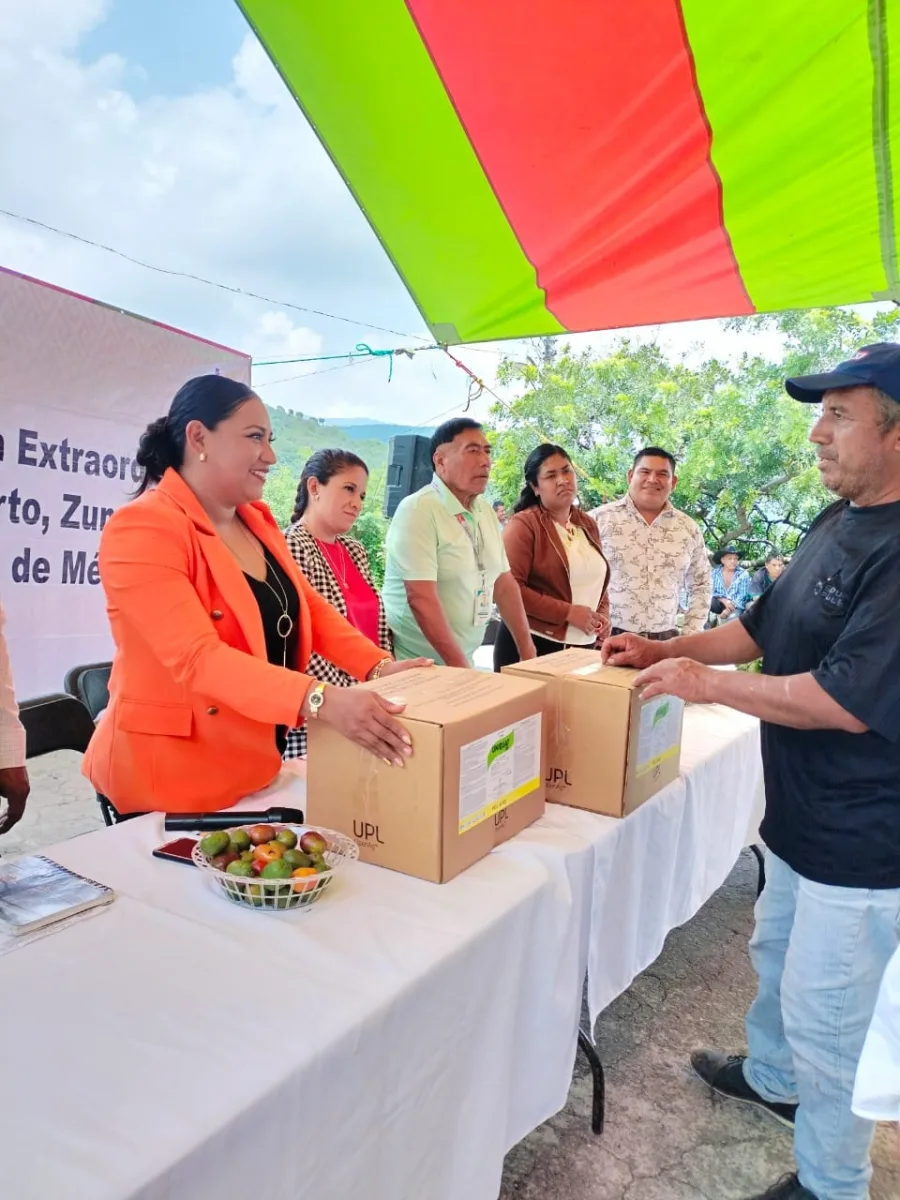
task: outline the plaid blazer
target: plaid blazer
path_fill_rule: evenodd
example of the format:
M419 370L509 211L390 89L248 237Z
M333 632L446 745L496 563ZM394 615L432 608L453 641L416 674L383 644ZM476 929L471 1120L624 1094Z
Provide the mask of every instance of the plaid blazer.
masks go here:
M302 523L296 522L288 527L285 534L288 546L295 561L313 588L331 604L342 616L347 617L346 603L339 582L313 536ZM393 652L392 638L388 626L383 604L372 579L366 550L358 540L343 534L336 539L345 549L363 577L376 593L379 604L379 644L388 656ZM354 678L317 653L312 652L306 670L308 674L321 681L334 686L349 687L357 682ZM306 756L306 729L302 727L288 731L284 759L301 758Z

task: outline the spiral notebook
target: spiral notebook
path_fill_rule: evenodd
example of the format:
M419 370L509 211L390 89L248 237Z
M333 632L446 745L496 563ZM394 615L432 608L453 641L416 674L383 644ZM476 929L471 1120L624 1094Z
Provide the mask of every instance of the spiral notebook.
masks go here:
M115 893L108 887L78 874L43 856L25 856L0 864L0 931L13 936L31 933L57 922L67 920L81 913L109 903L115 898Z

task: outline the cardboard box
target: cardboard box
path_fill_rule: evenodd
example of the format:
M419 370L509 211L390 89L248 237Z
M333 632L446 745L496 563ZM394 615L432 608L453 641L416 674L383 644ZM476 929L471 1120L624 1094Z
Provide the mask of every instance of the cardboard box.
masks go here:
M546 686L540 681L502 677L469 670L437 667L416 669L359 686L408 705L399 719L411 735L414 753L402 769L386 764L318 721L308 723L307 820L348 834L359 844L361 860L436 882L448 881L540 817L544 810L544 703Z
M625 816L679 775L684 702L668 695L643 702L634 684L638 671L602 665L598 651L571 649L503 668L510 677L540 680L549 684L547 699L547 772L545 778L547 800L615 817Z

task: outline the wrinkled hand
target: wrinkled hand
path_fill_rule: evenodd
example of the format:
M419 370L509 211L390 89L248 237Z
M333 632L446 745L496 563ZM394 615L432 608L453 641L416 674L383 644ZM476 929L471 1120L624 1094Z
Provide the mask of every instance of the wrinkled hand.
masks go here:
M7 801L7 810L0 823L0 835L7 832L23 817L30 788L27 770L24 766L0 769L0 796Z
M644 638L632 633L624 633L605 639L602 649L602 660L604 664L641 669L647 668L665 658L664 643Z
M641 689L642 699L649 699L662 694L675 696L689 702L700 703L710 703L710 684L716 673L712 668L702 665L691 659L681 657L659 662L642 671L635 680L635 686Z
M392 702L374 692L357 688L328 687L317 720L335 729L349 739L389 764L402 767L405 759L412 754L411 741L408 733L392 714L402 713L406 705Z
M434 660L429 658L420 657L411 660L393 661L384 665L381 670L379 677L382 678L400 673L411 669L423 667L434 667Z

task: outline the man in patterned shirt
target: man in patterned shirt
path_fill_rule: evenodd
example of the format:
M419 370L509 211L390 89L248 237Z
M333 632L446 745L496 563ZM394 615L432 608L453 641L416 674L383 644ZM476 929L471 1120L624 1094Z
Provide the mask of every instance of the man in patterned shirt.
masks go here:
M640 449L628 474L628 492L623 498L601 506L591 513L598 525L604 553L610 565L610 613L613 635L629 631L657 641L677 637L676 620L683 592L687 598L683 631L687 634L702 631L707 620L711 596L711 577L708 557L700 529L691 518L670 504L669 497L677 482L675 458L667 451L657 447Z

